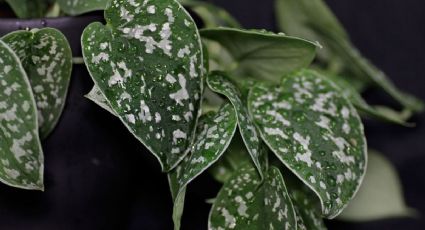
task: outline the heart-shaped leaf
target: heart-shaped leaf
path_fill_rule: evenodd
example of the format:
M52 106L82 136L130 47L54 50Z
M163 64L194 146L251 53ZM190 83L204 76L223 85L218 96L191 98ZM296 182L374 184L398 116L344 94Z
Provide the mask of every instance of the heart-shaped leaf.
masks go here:
M39 18L43 17L48 5L47 1L43 0L6 0L6 1L10 6L13 10L17 17L22 18Z
M250 30L235 29L229 28L216 28L214 29L205 29L201 30L202 37L218 42L228 50L233 57L237 67L233 74L246 78L250 77L258 79L263 79L277 83L283 75L298 69L306 67L311 63L315 56L315 52L317 44L298 38L286 36L282 34L276 34L269 32Z
M262 173L265 165L261 165L260 158L260 149L261 141L251 117L250 118L246 104L243 102L242 95L237 87L224 73L220 72L213 72L207 76L207 83L209 87L212 90L227 97L233 105L235 109L237 114L239 130L250 155L261 177L263 177Z
M36 107L31 87L24 70L18 57L8 45L0 40L0 154L1 158L0 165L0 181L8 185L20 188L43 190L43 154L39 138L38 131Z
M36 102L38 111L38 120L40 135L41 138L46 138L52 131L58 122L64 107L70 80L72 68L72 53L68 42L64 35L58 30L51 28L45 28L41 29L34 29L30 31L18 31L8 34L2 38L15 52L19 57L28 76L32 87Z
M340 94L340 89L327 79L313 71L303 70L284 78L280 87L271 87L258 85L251 90L248 101L250 111L259 129L263 139L281 161L318 195L321 201L323 215L328 218L332 218L338 215L353 197L359 188L366 169L366 142L362 124L357 112L349 101Z
M233 175L220 191L211 210L209 220L209 229L213 230L218 229L240 229L244 230L249 229L296 229L296 224L295 213L281 174L277 168L271 167L265 174L265 179L263 183L256 172L256 169L248 164L242 167L237 171Z
M197 125L196 138L192 148L191 154L185 157L181 164L176 167L169 175L169 179L172 195L175 200L175 206L181 206L181 208L175 207L175 210L179 210L180 214L177 216L181 216L183 205L177 200L182 200L181 196L184 196L184 192L187 185L199 175L206 170L220 158L229 145L236 130L237 124L237 120L235 110L231 104L226 103L220 108L218 112L211 112L206 114L201 117ZM180 219L175 220L175 225L179 226Z
M358 193L338 218L342 220L353 221L370 221L384 218L401 217L410 217L416 214L414 210L407 207L402 195L402 186L397 175L396 169L394 167L384 156L377 152L373 151L369 151L368 170L362 185Z
M387 76L365 58L359 52L350 41L349 37L337 19L329 9L323 0L277 0L275 9L277 10L278 22L282 30L295 36L299 36L320 41L325 48L319 52L319 57L330 64L343 65L343 71L354 77L373 83L379 86L395 99L403 106L414 111L421 111L424 106L420 100L397 89Z
M173 0L137 0L133 1L113 0L105 12L106 26L96 22L89 25L85 30L82 37L83 55L91 76L111 107L130 131L139 140L159 159L163 170L168 171L175 167L188 152L193 137L200 106L202 91L203 60L201 43L196 26L192 19L179 3Z
M110 0L61 0L57 0L57 2L62 10L67 14L70 15L77 15L92 11L99 10L104 10ZM130 2L136 2L132 0L131 0Z

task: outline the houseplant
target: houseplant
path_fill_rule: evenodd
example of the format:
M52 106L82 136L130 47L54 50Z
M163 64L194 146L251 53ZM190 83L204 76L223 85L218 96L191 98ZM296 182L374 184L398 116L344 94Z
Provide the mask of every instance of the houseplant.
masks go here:
M221 46L205 40L207 49L203 50L195 24L178 3L171 1L155 2L113 1L106 10L105 16L108 28L99 23L92 24L86 29L82 39L85 62L96 85L88 96L120 119L133 134L150 149L160 160L163 170L169 172L170 182L175 203L175 223L178 228L186 185L218 159L228 147L238 125L242 141L231 144L233 148L223 156L223 161L213 166L221 175L216 177L222 181L230 177L214 204L210 219L210 226L233 228L248 224L259 227L269 220L275 227L284 225L299 226L320 222L320 211L315 209L315 196L296 178L298 177L319 196L322 207L322 215L331 218L339 214L359 188L366 166L366 145L361 123L353 105L366 114L403 124L406 114L374 108L365 103L353 87L334 75L347 73L351 78L356 79L356 71L366 71L377 84L381 84L374 75L375 69L357 55L335 55L340 63L335 64L324 57L315 68L321 72L299 69L308 67L313 59L315 50L318 44L294 37L262 31L253 31L231 28L202 29L201 34L204 38L218 42ZM383 88L397 97L406 107L407 111L420 111L420 104L413 99L402 100L397 91L383 79ZM203 89L202 80L206 80L209 90L205 89L205 100L203 108L212 112L202 116L196 129ZM240 195L230 197L224 193L232 190L232 181L242 182L243 190L230 192L246 192L246 200ZM246 162L233 168L226 167L226 157L235 157L237 162ZM347 60L359 61L355 71L347 70L343 62ZM211 68L227 72L208 72L207 50L210 55ZM324 45L333 43L332 33L325 33ZM227 14L217 22L235 25ZM278 168L282 168L286 183L291 185L288 193ZM191 145L193 135L197 135L190 156L186 148ZM275 199L274 207L266 208L271 202L262 203L263 199ZM346 50L351 49L345 36L341 43ZM358 78L356 85L365 86L369 81ZM205 14L201 14L207 25L214 25L215 21L208 20ZM156 37L144 36L145 32L160 32ZM321 38L321 27L310 29ZM244 144L249 148L247 152L234 156L238 152L244 152ZM283 164L276 160L270 150L274 152ZM307 198L309 206L298 200ZM185 2L189 5L201 6L195 2ZM268 155L272 158L268 170ZM250 160L251 156L255 167L250 166ZM285 172L284 165L293 172ZM322 173L322 165L329 173ZM322 70L328 64L333 68ZM337 187L341 183L347 183L341 188ZM251 78L242 81L241 76ZM159 17L155 12L165 13Z

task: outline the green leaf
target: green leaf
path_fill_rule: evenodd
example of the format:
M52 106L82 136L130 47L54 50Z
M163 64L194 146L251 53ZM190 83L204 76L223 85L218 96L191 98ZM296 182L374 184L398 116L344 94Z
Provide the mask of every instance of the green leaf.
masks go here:
M211 210L209 220L209 229L241 229L245 230L252 229L295 229L296 223L294 210L284 182L282 176L277 168L272 167L265 173L266 175L264 182L260 184L260 179L255 168L245 165L235 172L231 179L227 182L220 191Z
M295 211L297 214L299 224L297 229L306 229L306 230L310 229L323 230L327 229L321 216L320 209L320 204L317 202L315 202L315 196L305 185L302 189L290 189L290 193L294 207Z
M22 18L38 18L43 17L44 14L47 9L48 6L47 1L43 0L6 0L6 1L10 6L13 10L17 17Z
M175 226L176 230L180 224L180 219L183 211L184 199L184 193L188 184L217 161L228 147L236 130L237 124L237 120L235 111L232 105L226 103L220 108L218 112L211 112L202 116L199 121L196 133L196 139L192 148L191 155L186 157L181 164L176 167L169 175L170 186L174 200L174 217Z
M128 129L140 141L158 158L164 171L169 171L177 165L189 151L194 134L200 106L202 93L203 58L200 38L195 24L189 15L180 4L172 0L145 1L139 0L131 1L113 0L105 12L106 26L96 22L89 25L85 30L82 37L83 55L90 74L111 107Z
M358 190L364 175L366 167L366 142L362 124L357 112L350 102L339 93L340 89L327 79L313 71L303 70L285 78L280 87L273 87L258 85L251 90L248 101L250 111L259 129L263 139L284 164L318 195L321 201L323 217L331 218L336 216L342 211Z
M94 85L91 91L87 94L84 96L102 108L109 112L115 116L119 117L118 116L112 109L108 103L108 102L100 90L96 85Z
M386 107L380 106L372 106L367 103L362 97L358 91L352 86L348 80L340 76L335 76L331 74L327 73L321 72L322 73L336 84L339 86L343 95L350 100L353 105L363 114L367 117L375 118L381 120L394 123L405 126L413 126L405 121L411 115L409 111L403 112L398 112Z
M67 40L63 34L56 29L50 28L45 28L41 29L34 29L30 31L17 31L6 35L1 39L12 48L19 57L27 74L34 93L38 111L38 120L40 136L42 139L47 137L54 129L62 113L65 103L72 70L72 56L71 49Z
M262 174L264 167L261 163L260 159L261 159L260 153L261 141L251 117L249 115L246 104L243 100L241 94L239 90L236 86L224 73L220 72L213 72L207 76L207 83L210 89L214 91L227 97L233 105L237 113L239 130L248 151L259 173L261 178L263 178Z
M184 0L186 1L181 1L184 6L188 7L198 15L202 20L206 28L212 28L221 26L225 27L229 27L240 28L241 26L238 21L234 18L224 9L207 2L194 0Z
M357 49L352 44L347 34L337 19L322 0L276 0L276 7L278 18L278 23L283 31L295 36L305 37L305 38L319 41L325 48L319 52L319 58L331 65L342 65L346 74L371 82L379 86L395 99L403 106L414 111L422 111L424 106L422 102L413 96L408 95L396 88L386 75L361 55Z
M77 15L97 10L104 10L107 6L108 2L112 1L110 0L61 0L57 0L62 11L69 15ZM131 1L134 2L138 2L136 1Z
M215 29L205 29L201 30L201 36L219 43L226 48L233 57L236 64L236 68L234 72L237 76L254 78L262 80L266 80L278 83L283 75L307 66L311 63L315 56L316 44L302 39L286 36L282 34L276 34L269 32L249 30L245 30L228 28L219 28Z
M402 190L402 186L400 182L395 167L381 154L374 151L369 151L368 168L364 181L358 193L338 218L342 220L353 221L370 221L384 218L405 217L411 217L416 215L416 212L412 209L407 207L403 198Z
M26 74L17 56L7 44L0 40L0 155L1 159L0 164L0 181L8 185L20 188L42 190L44 189L43 182L43 153L39 139L38 132L36 106L29 82Z

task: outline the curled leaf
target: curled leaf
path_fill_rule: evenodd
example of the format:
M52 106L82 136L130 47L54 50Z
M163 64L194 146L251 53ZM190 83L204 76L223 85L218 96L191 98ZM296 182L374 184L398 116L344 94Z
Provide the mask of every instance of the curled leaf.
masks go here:
M176 167L173 171L169 173L169 181L173 199L174 199L174 215L175 228L179 229L181 215L183 211L184 200L184 196L187 185L199 175L206 170L220 158L229 145L237 127L237 118L233 106L227 103L220 108L218 112L211 112L204 115L200 118L196 134L196 138L192 148L191 154L185 157L181 164Z
M207 83L209 87L213 91L221 94L227 97L235 108L238 120L238 124L241 135L247 149L261 177L263 177L262 173L265 165L262 165L260 153L261 141L256 129L253 121L249 114L245 103L243 102L241 93L234 83L222 72L213 72L207 76Z
M45 28L41 29L34 29L30 31L16 31L6 35L1 39L5 42L12 48L19 57L28 76L35 98L38 111L38 120L40 135L41 138L46 138L54 129L59 120L65 105L72 69L72 56L71 49L67 40L63 34L56 29L50 28Z
M258 85L251 90L248 100L249 109L260 131L262 137L265 142L282 162L309 187L317 194L321 201L323 217L331 218L336 216L342 211L358 190L364 175L366 167L366 142L362 123L356 110L348 100L340 94L340 90L331 82L315 72L306 70L297 72L290 76L285 78L280 87L273 87Z
M0 40L0 158L0 181L8 185L25 189L30 189L43 190L43 172L44 166L43 153L39 139L36 108L34 98L29 81L18 57L8 45Z

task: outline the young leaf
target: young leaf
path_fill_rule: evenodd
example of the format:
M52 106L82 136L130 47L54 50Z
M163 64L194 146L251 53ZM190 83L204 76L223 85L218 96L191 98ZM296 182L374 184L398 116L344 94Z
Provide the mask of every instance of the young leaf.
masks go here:
M316 44L302 39L286 36L282 34L276 34L269 32L249 30L245 30L228 28L217 28L215 29L205 29L201 30L201 36L219 43L227 49L233 57L237 65L234 74L245 78L250 77L274 82L278 83L283 75L298 69L306 67L311 63L315 56Z
M257 168L262 179L263 177L262 173L265 165L261 165L260 149L261 141L253 122L251 117L249 116L247 108L241 97L242 96L239 90L236 86L224 73L220 72L213 72L207 76L207 83L210 89L214 91L227 97L233 105L236 111L238 119L238 124L241 135L251 157L254 163Z
M402 187L397 175L396 170L388 160L382 155L374 151L369 151L368 170L362 185L358 193L338 218L342 220L353 221L370 221L384 218L399 217L410 217L415 215L415 211L407 207L404 201L401 187Z
M118 116L112 109L108 103L108 102L100 90L96 85L94 85L91 91L87 94L84 96L102 108L109 112L115 116L119 117Z
M356 77L372 82L383 89L403 106L414 111L421 111L424 106L422 102L413 96L408 95L396 88L386 75L361 55L355 47L351 43L348 36L336 18L322 0L276 0L276 7L278 18L278 22L282 30L295 36L299 36L319 41L325 48L318 55L326 62L335 62L342 63L348 73Z
M183 207L182 199L184 202L184 192L188 184L218 160L227 148L236 130L237 124L237 120L235 111L232 105L226 103L220 108L218 112L211 112L206 114L201 117L197 126L196 137L190 156L186 156L182 163L175 168L169 175L170 186L174 200L174 219L176 229L180 224L180 219Z
M39 18L43 17L46 10L48 6L47 1L43 0L6 0L6 1L10 6L13 10L17 17L22 18Z
M163 0L151 1L137 0L133 1L113 0L105 12L107 27L98 22L90 24L85 30L82 37L83 55L90 74L111 107L130 131L140 141L158 158L164 171L168 171L175 167L184 157L188 153L193 137L200 106L202 91L203 60L201 43L196 26L192 19L180 4L173 0Z
M64 108L72 70L72 56L71 49L67 40L63 34L56 29L50 28L45 28L41 29L34 29L30 31L18 31L8 34L2 38L15 52L19 57L28 76L32 87L35 98L38 111L38 120L40 136L42 139L47 137L53 130L58 122Z
M249 164L240 168L224 186L220 191L211 210L209 220L209 229L213 230L218 229L240 229L245 230L250 229L254 230L261 229L296 229L296 222L294 210L284 182L282 176L277 168L271 167L265 174L265 181L261 184L255 168L249 166Z
M97 10L104 10L110 0L61 0L57 0L58 3L62 11L69 15L77 15Z
M263 139L283 163L320 197L323 216L330 218L337 216L342 211L358 190L364 175L366 167L366 142L362 124L357 112L349 101L339 93L340 89L331 82L315 72L304 70L285 78L280 87L271 87L258 85L251 90L248 101L249 110L258 126Z
M33 94L25 72L17 56L7 44L0 40L0 155L1 159L0 164L0 181L8 185L25 189L30 189L43 190L43 154L38 134L37 118L36 107Z

